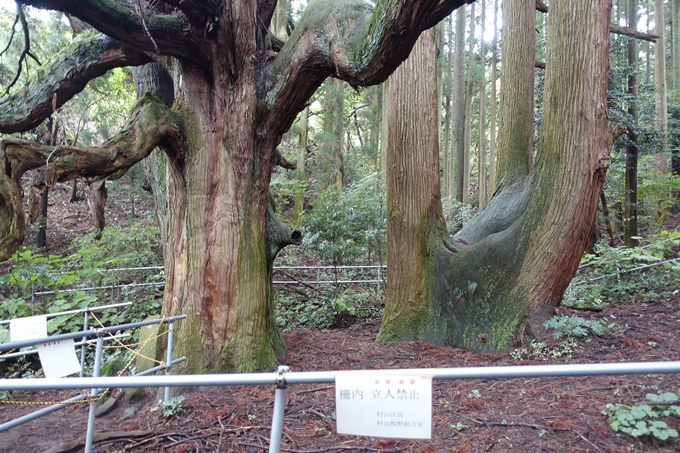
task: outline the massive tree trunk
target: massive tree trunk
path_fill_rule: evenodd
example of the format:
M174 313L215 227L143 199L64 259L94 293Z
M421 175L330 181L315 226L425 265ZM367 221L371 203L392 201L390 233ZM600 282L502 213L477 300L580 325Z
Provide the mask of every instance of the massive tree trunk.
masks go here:
M423 310L409 315L410 323L395 314L408 310L408 303L386 308L386 314L379 336L380 340L421 338L440 344L452 344L475 350L501 351L505 349L523 332L539 338L545 335L542 323L552 315L576 269L588 239L608 163L607 71L608 67L610 0L552 0L549 19L546 67L544 115L536 155L536 164L526 179L522 191L529 194L522 215L503 229L473 242L450 244L443 235L431 234L423 241L423 234L411 239L419 244L425 263L420 266L431 269L409 303ZM431 213L432 231L436 231L437 222ZM430 203L430 213L436 212L437 203Z
M101 0L26 0L21 3L64 11L91 24L118 41L100 36L92 44L79 37L84 48L55 60L55 70L38 72L23 94L3 99L0 111L0 131L7 133L33 127L82 88L86 82L111 67L148 63L152 54L177 58L181 82L176 108L170 109L151 95L140 98L125 132L96 149L46 148L15 139L2 141L0 176L0 259L7 259L23 240L24 218L19 180L26 169L41 167L47 185L77 177L105 178L138 162L158 146L168 155L168 247L163 315L186 314L187 319L176 326L175 355L187 356L182 372L246 371L272 369L284 345L274 321L271 281L272 260L284 245L301 241L299 233L276 219L268 191L271 174L280 157L276 150L282 136L322 82L330 76L349 82L353 87L380 84L406 58L421 32L436 25L464 0L391 0L374 5L361 1L312 1L285 45L268 34L276 2L249 0L164 0L137 3L137 7Z

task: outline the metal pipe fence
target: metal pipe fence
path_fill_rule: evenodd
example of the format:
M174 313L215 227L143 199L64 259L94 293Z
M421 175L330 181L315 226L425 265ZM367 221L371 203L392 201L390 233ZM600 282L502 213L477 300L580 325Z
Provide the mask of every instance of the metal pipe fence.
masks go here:
M280 366L278 372L210 375L186 375L138 376L118 378L110 377L100 377L65 379L8 379L0 380L0 390L10 391L19 390L74 389L122 388L131 387L182 387L244 385L275 385L275 396L270 437L269 453L280 453L281 437L284 419L286 391L287 386L297 384L335 383L337 371L291 372L288 367ZM477 379L505 379L571 376L645 374L680 373L680 360L670 362L646 362L591 364L487 367L419 369L364 370L360 372L415 374L432 376L434 380Z
M277 266L273 268L274 272L281 271L286 278L273 278L273 285L314 285L319 286L324 285L375 284L378 292L386 280L387 265L344 265L340 266L324 265L322 266ZM116 284L63 289L58 291L64 293L82 291L111 290L111 298L114 299L114 292L132 288L157 287L165 285L163 281L157 282L135 282L123 284ZM572 287L601 280L606 278L618 276L651 268L673 262L680 261L680 257L664 261L600 276L591 279L570 283ZM344 273L355 271L359 272L366 270L375 274L373 278L328 278L325 274L332 271ZM129 271L162 270L164 266L148 266L144 267L118 268L102 270L106 272L122 272ZM289 275L287 271L296 271L304 273L313 272L314 276L306 275L297 280ZM30 297L54 295L57 291L36 291L34 287ZM579 270L592 266L593 262L579 265ZM0 321L1 325L8 321Z
M48 342L82 338L84 343L81 349L81 369L80 378L66 379L58 378L64 381L73 381L83 379L84 349L84 344L90 343L84 339L90 336L96 337L96 345L93 372L93 378L99 378L102 362L103 344L106 339L112 339L117 337L112 335L106 335L117 331L164 323L168 325L168 333L166 362L132 376L142 376L164 370L168 376L172 366L185 360L185 358L172 359L172 346L174 327L174 322L185 319L185 314L161 319L143 321L93 329L89 329L86 322L82 331L50 336L42 338L18 341L0 344L0 352L9 351ZM47 407L10 421L0 424L0 432L2 432L60 409L84 399L86 395L81 395ZM110 386L91 387L86 439L85 452L91 453L94 430L94 422L97 403L105 388L110 388ZM64 313L99 311L108 307L95 307L91 309L76 310ZM169 387L165 388L164 401L169 400ZM0 356L0 358L8 358L19 353L13 353L9 355ZM1 383L12 379L0 379ZM22 353L33 353L38 351L26 351ZM116 304L121 307L130 304ZM32 379L27 381L40 381ZM61 314L53 314L54 317Z
M364 284L375 284L379 292L384 281L387 267L383 265L344 265L342 266L274 266L273 271L300 271L304 272L315 271L316 278L305 278L297 280L291 279L273 279L273 285L305 285ZM156 282L139 282L70 288L56 290L36 291L33 284L30 298L53 295L57 293L69 293L81 291L93 291L110 290L112 301L116 291L134 288L155 287L165 286L164 280ZM322 280L322 274L332 271L339 272L363 271L367 270L371 273L375 272L375 278L335 279L328 278L324 275ZM162 270L164 266L149 266L143 267L103 269L103 272L122 272L129 271Z

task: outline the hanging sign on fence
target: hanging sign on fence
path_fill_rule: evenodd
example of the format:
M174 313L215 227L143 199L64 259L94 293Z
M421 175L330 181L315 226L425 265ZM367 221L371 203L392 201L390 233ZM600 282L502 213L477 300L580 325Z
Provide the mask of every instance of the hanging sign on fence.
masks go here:
M45 315L19 318L10 320L10 341L12 342L42 338L47 337L47 316Z
M337 432L343 434L378 437L425 439L431 439L432 413L432 375L415 375L391 373L361 372L342 372L336 374L336 400Z
M46 378L60 378L75 373L81 372L80 364L76 356L74 342L73 338L65 340L59 340L51 342L38 344L37 347L40 361Z

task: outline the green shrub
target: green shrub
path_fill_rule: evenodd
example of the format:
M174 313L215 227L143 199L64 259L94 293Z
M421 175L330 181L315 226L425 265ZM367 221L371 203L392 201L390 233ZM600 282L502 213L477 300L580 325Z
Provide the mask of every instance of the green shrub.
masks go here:
M676 405L679 399L675 393L668 392L659 394L648 394L644 397L651 403L633 406L621 404L607 404L602 414L609 418L611 428L615 431L623 432L635 437L652 437L662 440L678 437L678 432L659 418L664 417L680 417L680 406Z

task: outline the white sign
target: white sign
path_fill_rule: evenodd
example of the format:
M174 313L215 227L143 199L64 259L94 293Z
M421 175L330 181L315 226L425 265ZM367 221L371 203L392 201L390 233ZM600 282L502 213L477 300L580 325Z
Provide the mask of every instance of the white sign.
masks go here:
M424 439L431 439L432 413L432 375L409 375L400 373L350 372L336 373L336 400L337 432L343 434L378 437Z
M19 318L10 320L10 341L12 342L35 339L43 338L47 337L47 315L40 315L38 316Z
M75 373L81 372L80 364L76 356L73 339L68 339L38 344L37 347L40 360L44 373L47 378L60 378Z

